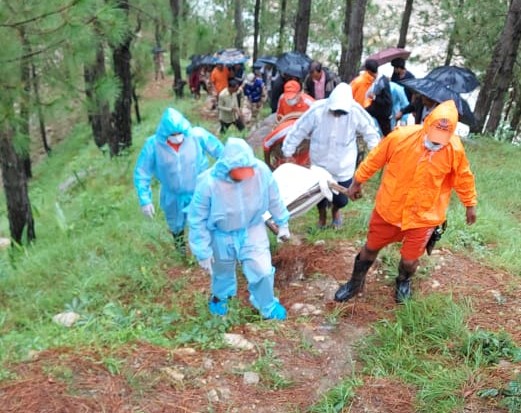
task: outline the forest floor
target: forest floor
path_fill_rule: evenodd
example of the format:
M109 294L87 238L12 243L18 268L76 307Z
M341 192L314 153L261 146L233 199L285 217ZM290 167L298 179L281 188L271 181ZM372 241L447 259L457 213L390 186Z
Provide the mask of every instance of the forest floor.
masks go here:
M189 347L172 350L144 343L135 343L120 350L119 359L124 361L118 375L107 370L98 354L59 348L37 353L32 361L13 366L17 379L0 389L0 412L195 412L280 413L303 412L315 403L325 391L337 385L357 368L356 342L369 332L373 322L394 318L393 280L385 280L377 264L369 273L364 294L345 304L337 304L331 299L340 282L345 281L357 249L348 241L327 245L288 244L281 247L273 258L277 271L276 286L281 302L287 307L289 316L287 321L260 328L256 323L242 325L229 333L239 334L247 348L233 347L214 350L205 350ZM521 290L514 276L498 271L446 250L437 250L433 257L434 269L428 278L416 279L414 283L415 294L422 295L438 292L452 295L455 300L471 301L473 310L468 322L470 330L478 327L495 332L500 325L519 343L521 339ZM364 385L358 388L354 400L343 412L414 413L415 389L399 381L363 376ZM186 279L192 290L183 294L183 301L193 302L193 295L198 292L208 293L208 282L201 272L180 267L168 269L168 275L172 283L181 278ZM464 391L466 413L497 413L506 411L477 396L475 383L469 382ZM511 363L502 363L488 377L488 387L497 388L516 375ZM269 371L261 370L261 382L248 382L248 371L263 356ZM239 298L241 305L248 306L245 282L239 281ZM157 301L170 301L173 292L166 291Z
M393 279L386 279L378 262L369 272L364 293L346 304L337 304L332 300L339 283L345 282L351 270L357 247L350 241L328 241L306 244L298 241L299 236L295 233L295 240L279 248L272 259L277 269L276 286L280 300L288 310L288 320L280 323L270 322L268 329L254 323L244 324L229 333L240 334L245 348L232 347L214 350L204 350L188 347L173 350L145 343L134 343L121 350L117 358L124 361L117 373L109 372L98 353L85 351L81 353L69 348L59 348L36 353L32 360L11 367L17 378L0 388L0 413L54 412L193 412L280 413L303 412L319 400L320 396L356 371L360 374L355 343L370 332L372 324L380 320L392 320L397 306L394 301ZM521 343L521 288L515 276L494 269L446 249L437 249L431 257L433 269L428 277L419 277L414 280L414 292L420 297L435 292L451 294L455 301L472 302L472 313L468 321L469 329L480 327L489 331L496 331L501 327L510 334L516 343ZM355 398L342 412L367 413L413 413L416 389L399 381L363 376L364 384L357 388ZM182 300L189 304L196 293L208 293L208 282L199 269L178 267L167 270L173 284L182 277L192 289L183 292ZM507 411L476 395L476 383L469 382L464 391L466 413L498 413ZM512 364L502 363L487 378L489 387L498 388L515 375ZM171 97L170 81L152 82L144 94L145 99ZM241 279L239 283L239 302L249 307L245 282ZM172 291L164 291L164 297L157 296L158 303L171 300ZM256 363L261 374L259 383L250 367ZM261 359L265 362L265 370L258 364Z

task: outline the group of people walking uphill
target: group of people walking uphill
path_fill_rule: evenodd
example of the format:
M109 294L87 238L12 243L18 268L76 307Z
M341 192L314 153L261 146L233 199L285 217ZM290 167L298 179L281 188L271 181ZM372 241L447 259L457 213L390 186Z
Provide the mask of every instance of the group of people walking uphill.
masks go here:
M333 298L338 302L350 300L363 290L366 275L383 247L400 241L401 245L395 288L395 300L400 303L411 297L411 281L434 230L445 221L452 190L456 193L465 210L467 224L475 224L477 199L474 178L460 138L455 133L459 114L452 100L437 105L425 118L423 124L399 127L382 137L370 115L354 98L351 86L340 82L327 97L313 102L289 131L282 146L285 161L289 162L302 140L309 140L311 164L327 170L335 181L346 189L345 194L336 193L330 201L323 199L318 205L318 226L323 229L327 224L327 208L331 206L331 225L336 228L342 227L342 208L361 197L363 184L379 171L383 172L369 223L366 242L355 258L352 272L347 282L339 286ZM251 303L265 319L285 320L287 316L286 310L274 295L275 270L271 261L270 245L263 214L268 210L278 227L278 240L288 239L290 214L283 202L280 190L268 166L256 157L251 147L242 139L229 137L224 145L210 132L200 127L195 127L178 111L169 107L164 113L154 135L148 138L138 158L134 174L134 181L142 211L151 218L154 214L150 182L155 176L161 183L160 204L179 251L185 253L184 230L188 225L188 238L191 251L204 271L210 275L211 293L208 305L211 313L222 316L227 314L229 300L237 295L236 266L239 262L247 280ZM365 160L357 167L357 135L364 139L370 151ZM207 154L216 160L213 166L208 168Z

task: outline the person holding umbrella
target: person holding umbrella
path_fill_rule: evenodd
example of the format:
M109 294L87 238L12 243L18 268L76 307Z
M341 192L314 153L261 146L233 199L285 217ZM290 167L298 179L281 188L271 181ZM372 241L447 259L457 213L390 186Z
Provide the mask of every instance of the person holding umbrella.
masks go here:
M474 178L460 138L454 134L458 120L458 111L453 100L440 103L425 120L424 124L407 126L394 130L378 145L358 167L348 191L349 198L354 201L362 196L362 184L369 180L378 170L383 169L383 174L370 220L366 243L355 258L351 279L335 292L335 301L342 302L349 300L362 290L365 282L366 275L381 249L392 243L402 242L401 254L395 288L395 300L399 303L411 297L411 280L419 264L419 259L425 250L436 227L444 223L453 188L466 209L466 222L470 225L476 222L477 197Z

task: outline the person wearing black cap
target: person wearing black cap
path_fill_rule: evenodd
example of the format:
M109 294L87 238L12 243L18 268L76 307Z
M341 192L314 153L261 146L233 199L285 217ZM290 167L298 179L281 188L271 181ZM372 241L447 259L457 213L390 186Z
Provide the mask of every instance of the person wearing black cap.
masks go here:
M413 79L416 77L412 73L405 68L405 60L402 58L394 58L391 62L393 69L393 73L391 77L392 82L400 83L400 81L408 79ZM409 101L411 101L412 94L406 87L406 94Z

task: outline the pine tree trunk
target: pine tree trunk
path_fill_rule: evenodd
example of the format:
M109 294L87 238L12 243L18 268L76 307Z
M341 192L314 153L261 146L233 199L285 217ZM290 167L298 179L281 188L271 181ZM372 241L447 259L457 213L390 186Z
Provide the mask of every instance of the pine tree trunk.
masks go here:
M413 0L406 0L406 3L401 22L399 39L397 47L401 48L405 48L410 19L412 13L413 7Z
M287 0L281 0L281 6L280 4L281 11L279 29L279 39L278 43L277 50L278 55L282 54L284 50L284 32L286 24L287 2Z
M501 117L501 111L503 107L505 94L512 80L513 74L513 67L516 60L521 37L521 0L512 0L508 12L503 30L496 44L491 61L487 70L483 84L478 96L474 113L476 120L473 132L481 132L485 130L493 133L499 124Z
M141 123L141 117L139 104L139 100L136 89L135 85L133 83L132 93L132 97L134 104L134 109L136 117L136 120L138 124Z
M244 25L242 16L243 12L242 7L242 0L234 0L234 21L236 33L234 44L236 49L242 50L244 46Z
M21 245L25 229L28 242L35 240L35 227L28 190L27 179L24 168L23 160L16 152L13 143L13 137L14 133L13 129L4 123L0 127L0 160L4 190L6 198L9 224L11 237L17 243Z
M32 83L35 96L35 101L37 106L39 127L40 134L42 141L43 147L47 154L50 154L51 148L48 143L45 124L45 119L42 107L42 104L40 96L39 78L37 72L35 65L31 63L32 79Z
M131 55L130 51L131 35L129 30L124 41L113 49L113 56L114 72L120 83L121 91L119 96L116 101L113 116L113 123L114 129L109 140L109 144L111 156L118 156L122 150L130 147L132 143L131 126L131 103L132 89L131 64ZM129 4L128 0L120 0L118 5L128 16L129 8Z
M20 62L21 68L20 66L21 83L23 87L23 93L19 101L20 117L18 132L24 141L24 150L20 154L20 156L23 160L23 164L25 172L27 178L32 178L32 169L30 155L30 115L31 93L32 86L31 75L31 63L30 58L23 58ZM31 46L26 36L23 28L19 30L24 56L30 56L32 53Z
M347 81L347 76L349 63L348 58L348 50L349 36L348 38L352 8L352 0L347 0L345 4L344 15L343 29L343 33L341 45L341 54L339 68L339 76L343 81Z
M311 0L299 0L298 4L298 8L297 12L295 25L294 44L294 50L302 53L306 53L307 45L308 41L310 20L311 10Z
M260 20L260 12L261 0L255 0L254 11L254 22L253 45L253 62L255 62L258 58L259 51L258 50L259 34Z
M176 96L182 99L184 86L186 82L182 79L182 74L180 60L180 47L181 39L179 25L180 20L182 15L181 14L182 0L170 0L170 4L172 16L170 51L170 61L174 76L172 87Z
M88 103L88 117L95 143L100 148L111 139L112 132L111 115L109 105L107 101L102 99L98 95L96 88L97 83L106 75L105 58L103 46L100 42L97 47L96 60L92 65L86 65L84 69L85 91Z
M344 70L342 78L349 82L359 73L361 59L363 47L363 30L367 1L369 0L355 0L352 7L349 24L349 30L347 38L349 39L346 60L347 64Z

